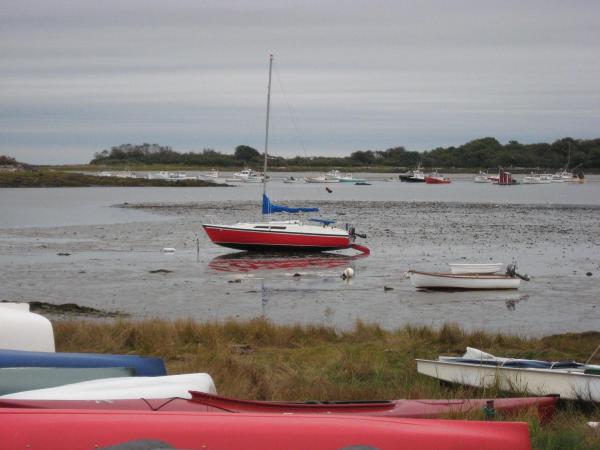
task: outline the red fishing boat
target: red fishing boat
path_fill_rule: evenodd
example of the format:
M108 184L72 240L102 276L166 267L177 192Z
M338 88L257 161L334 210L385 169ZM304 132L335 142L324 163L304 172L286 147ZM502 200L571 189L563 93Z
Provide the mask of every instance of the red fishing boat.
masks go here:
M274 251L324 251L351 248L356 237L361 235L355 233L354 228L348 225L344 228L340 228L333 225L335 221L316 219L308 219L314 223L306 223L301 219L280 221L266 221L255 223L240 222L232 225L222 224L203 224L203 228L212 242L225 247L244 250ZM262 207L263 218L274 213L294 213L317 212L319 208L297 208L273 204L266 195L267 175L269 126L271 79L273 55L270 55L269 72L264 160L264 167Z
M175 398L111 400L26 400L10 399L0 400L0 408L68 409L179 411L247 413L302 414L333 414L356 415L401 418L437 418L480 411L495 412L498 416L505 417L528 411L536 413L540 421L548 421L553 415L558 398L557 396L492 399L448 399L371 401L349 402L274 402L243 400L225 397L213 394L191 391L191 399Z
M378 418L358 416L206 413L173 412L5 409L0 411L0 432L2 448L10 449L83 450L102 448L128 449L139 448L226 449L262 450L275 449L298 450L302 449L323 450L358 448L439 450L443 449L530 450L530 441L527 423Z
M451 182L450 178L444 176L439 174L437 170L436 171L429 175L425 177L425 183L428 184L447 184L451 183Z

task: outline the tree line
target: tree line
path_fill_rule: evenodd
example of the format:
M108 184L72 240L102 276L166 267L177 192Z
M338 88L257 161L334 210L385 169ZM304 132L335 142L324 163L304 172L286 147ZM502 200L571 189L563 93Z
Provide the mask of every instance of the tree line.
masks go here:
M273 168L316 167L337 167L341 168L364 167L387 167L401 169L406 169L419 165L444 169L480 169L501 167L523 169L539 168L550 169L564 168L568 163L570 168L576 167L584 169L600 169L600 139L583 140L564 138L551 143L523 144L513 140L504 145L491 136L468 142L460 146L440 147L422 152L405 150L402 146L381 150L361 150L352 152L348 157L305 157L297 156L289 158L274 156L269 158L269 166ZM238 145L232 154L219 152L213 149L204 149L199 152L178 152L167 146L145 143L140 145L125 144L113 147L96 153L90 164L99 165L122 164L138 164L153 165L168 164L228 167L234 168L241 165L260 168L264 158L258 150L246 145Z

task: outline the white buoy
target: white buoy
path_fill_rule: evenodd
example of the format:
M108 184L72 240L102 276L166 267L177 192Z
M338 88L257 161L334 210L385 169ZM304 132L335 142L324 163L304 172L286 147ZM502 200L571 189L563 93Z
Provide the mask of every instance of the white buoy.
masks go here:
M344 280L352 278L354 275L354 271L350 266L343 271L342 277Z
M173 253L175 252L175 248L172 248L166 247L162 249L162 252L169 253Z

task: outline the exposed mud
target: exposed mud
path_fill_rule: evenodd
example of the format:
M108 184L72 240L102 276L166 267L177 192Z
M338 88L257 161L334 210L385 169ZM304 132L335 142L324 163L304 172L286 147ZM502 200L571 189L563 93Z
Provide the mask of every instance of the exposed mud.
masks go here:
M212 245L202 230L203 221L230 222L259 219L258 202L234 201L202 202L133 204L119 205L164 216L164 220L106 225L5 229L0 236L0 299L35 300L53 304L71 303L106 311L121 311L137 318L153 317L206 319L249 318L263 315L278 323L323 323L345 328L359 319L393 329L406 323L433 325L456 321L467 329L477 328L532 335L539 335L573 331L598 330L600 322L599 277L586 275L600 272L600 206L531 205L478 203L320 201L321 216L336 219L338 224L350 222L369 237L358 242L372 249L370 257L326 256L277 260L267 257L224 256L232 251ZM532 279L515 292L417 292L402 275L409 268L446 271L448 262L507 262L517 261L520 273L528 273ZM345 267L354 267L355 277L344 282L340 277ZM175 248L175 253L161 253L163 247ZM298 200L297 206L315 204ZM71 253L67 258L56 253Z

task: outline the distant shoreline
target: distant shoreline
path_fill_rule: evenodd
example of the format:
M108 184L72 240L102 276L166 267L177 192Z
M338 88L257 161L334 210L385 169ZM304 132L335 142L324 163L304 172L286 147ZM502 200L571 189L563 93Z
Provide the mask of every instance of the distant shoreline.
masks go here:
M93 165L75 165L39 166L49 169L68 172L88 172L117 171L146 172L173 171L200 171L205 172L213 169L222 172L238 172L242 167L208 166L189 166L178 164L166 165L107 165L103 166ZM297 166L292 167L269 167L269 173L321 172L325 173L335 168L342 172L353 173L380 173L393 175L410 171L415 168L401 167L379 166ZM436 170L449 174L476 174L483 170L490 174L498 173L498 168L483 168L479 169L465 168L423 167L423 171L427 173ZM505 167L506 170L514 174L546 173L540 168L514 167ZM585 174L600 174L600 170L588 169ZM259 172L262 171L262 166L257 165L247 167ZM557 170L548 169L546 172L553 173Z
M79 173L45 169L46 170L32 170L0 171L0 188L22 188L75 187L223 187L228 185L212 183L202 180L169 180L138 178L125 178L113 176L98 176Z

